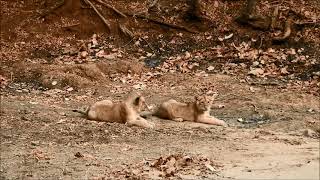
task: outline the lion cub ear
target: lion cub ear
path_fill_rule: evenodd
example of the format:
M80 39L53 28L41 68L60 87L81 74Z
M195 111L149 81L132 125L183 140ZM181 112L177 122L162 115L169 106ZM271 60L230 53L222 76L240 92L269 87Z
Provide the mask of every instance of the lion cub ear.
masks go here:
M135 98L133 104L137 106L140 105L141 97L142 96L139 96Z

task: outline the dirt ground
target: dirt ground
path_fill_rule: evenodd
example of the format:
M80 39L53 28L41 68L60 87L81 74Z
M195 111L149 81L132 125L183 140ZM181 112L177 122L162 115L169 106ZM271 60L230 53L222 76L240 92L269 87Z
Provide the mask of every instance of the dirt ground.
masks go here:
M92 9L76 0L70 1L49 13L44 13L59 3L55 1L1 1L1 56L0 69L1 107L0 111L1 125L1 154L0 179L320 179L319 163L320 117L320 78L319 23L301 27L296 25L290 38L281 44L272 44L272 37L277 31L263 31L240 25L233 21L245 1L202 1L202 19L192 19L187 12L191 1L159 1L155 7L148 5L149 1L107 1L110 5L129 15L126 20L118 14L96 2L92 1L110 22L111 29L107 29ZM151 117L147 119L157 124L153 130L136 127L129 127L123 124L89 121L71 110L80 109L102 99L122 100L132 90L141 90L150 106L154 107L171 98L184 102L192 101L195 95L211 89L219 94L214 103L210 114L226 121L229 126L224 127L188 122L177 122ZM293 12L296 24L304 22L320 22L320 3L316 0L303 1L295 0L281 3L274 1L258 3L257 11L265 16L271 13L274 6L279 5L281 25L288 16L288 11ZM172 24L180 24L177 28L130 16L129 13L142 14ZM134 33L134 38L124 35L118 28L117 23L123 24Z

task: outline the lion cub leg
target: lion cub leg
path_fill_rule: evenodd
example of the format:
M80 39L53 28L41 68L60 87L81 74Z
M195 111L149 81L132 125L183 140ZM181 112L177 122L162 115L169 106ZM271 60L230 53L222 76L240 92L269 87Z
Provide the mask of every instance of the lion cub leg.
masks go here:
M179 117L177 118L172 118L173 121L182 122L184 121L183 118Z
M146 128L154 128L155 126L155 124L151 122L150 122L145 119L141 117L137 117L136 119L131 119L127 121L127 122L128 125L132 125L133 127L133 125Z
M227 125L224 121L211 116L204 116L206 117L202 117L197 120L197 122L203 123L207 124L218 125L226 127Z

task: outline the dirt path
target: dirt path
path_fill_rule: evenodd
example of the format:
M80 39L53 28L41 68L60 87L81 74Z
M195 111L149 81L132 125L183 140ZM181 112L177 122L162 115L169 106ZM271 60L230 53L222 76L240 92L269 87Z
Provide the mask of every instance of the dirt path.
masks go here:
M1 105L1 173L3 178L17 179L24 178L56 178L87 178L91 179L97 177L125 177L122 173L127 169L127 177L156 178L152 174L134 173L141 169L140 162L152 162L161 157L182 154L192 157L208 157L215 168L216 172L212 173L208 168L199 164L190 164L190 169L176 172L172 178L193 179L204 178L249 179L265 178L272 179L290 178L307 179L319 179L319 139L303 136L303 131L308 128L315 129L319 123L319 108L316 97L303 93L296 95L295 90L289 91L262 89L258 87L256 93L251 93L248 87L242 85L233 78L226 76L209 76L206 81L215 83L219 92L225 92L216 102L213 112L218 117L226 120L231 127L225 128L193 123L180 123L151 118L157 125L156 129L151 130L117 124L100 123L83 119L69 110L110 95L109 89L104 87L98 91L97 95L88 94L92 89L85 90L75 93L64 91L36 91L31 89L29 93L6 92L2 94ZM196 82L198 78L189 78L184 84L164 87L161 92L154 86L149 86L144 91L150 104L155 105L170 97L175 96L184 101L192 98L188 83ZM239 117L248 120L248 124L238 122ZM257 112L253 113L251 103L258 107ZM237 92L243 94L240 98L233 98ZM119 94L114 99L119 99L126 94ZM184 77L174 76L177 82ZM131 87L127 85L122 85L123 90ZM219 109L217 105L224 105L226 108ZM199 165L204 171L195 170ZM267 118L257 118L267 114ZM310 113L307 109L314 109ZM186 175L181 175L183 171Z

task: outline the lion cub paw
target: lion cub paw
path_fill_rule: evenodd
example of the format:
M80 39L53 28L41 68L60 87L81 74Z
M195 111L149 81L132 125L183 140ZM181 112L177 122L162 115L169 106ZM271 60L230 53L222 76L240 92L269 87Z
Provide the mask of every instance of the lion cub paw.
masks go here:
M148 122L147 124L146 122L145 128L147 128L154 129L156 125L154 125L156 124L152 122Z
M228 127L229 126L225 121L221 120L219 121L221 121L220 124L220 125L224 127Z
M183 122L184 121L183 118L175 118L172 120L179 122Z

